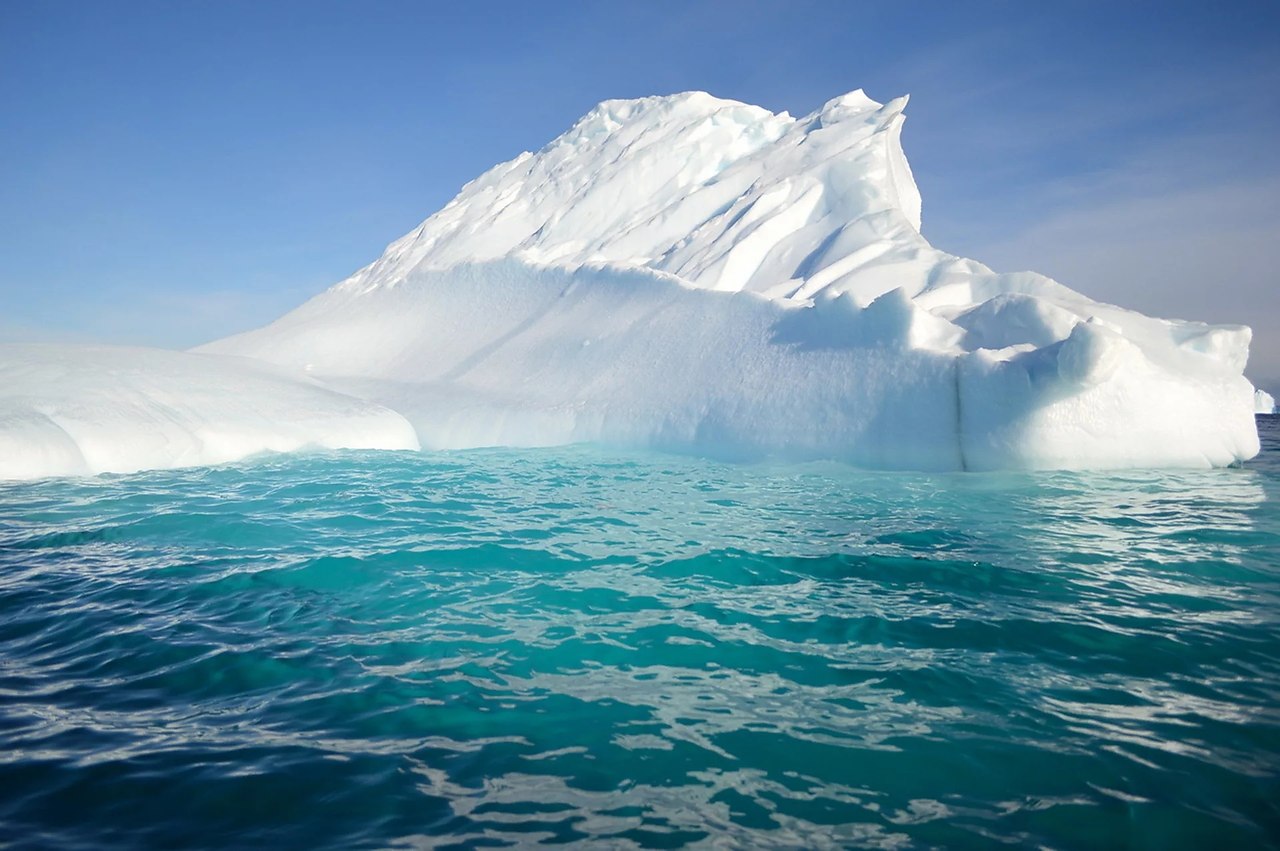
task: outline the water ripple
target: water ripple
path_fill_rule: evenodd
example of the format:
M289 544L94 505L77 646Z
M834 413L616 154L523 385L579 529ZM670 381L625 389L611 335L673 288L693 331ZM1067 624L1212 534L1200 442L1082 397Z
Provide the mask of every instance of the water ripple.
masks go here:
M1277 847L1280 811L1280 458L1271 421L1263 421L1266 452L1252 466L1215 472L934 476L860 472L833 465L735 465L584 449L286 456L219 468L0 485L0 842L21 846L460 847L577 843L615 847L985 847L995 842L1048 846Z

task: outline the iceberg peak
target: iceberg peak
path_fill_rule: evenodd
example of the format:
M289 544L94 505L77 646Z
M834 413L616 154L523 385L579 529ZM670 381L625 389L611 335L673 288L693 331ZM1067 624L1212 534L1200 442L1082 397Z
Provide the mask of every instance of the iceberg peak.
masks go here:
M811 116L820 119L824 125L833 124L851 117L872 113L884 108L883 106L866 95L863 89L860 88L831 99ZM900 98L889 103L896 104L902 100L896 111L905 106L905 98Z
M826 275L839 291L841 271L868 238L847 239L842 232L855 222L885 242L897 240L897 231L920 229L920 199L900 142L902 97L883 107L859 90L832 100L807 120L699 92L602 102L535 154L524 154L485 173L411 234L391 245L381 259L338 286L358 292L396 284L418 266L443 269L459 263L516 255L532 263L570 265L604 261L640 266L679 277L693 287L718 290L745 290L773 296L793 280ZM818 289L809 285L799 297L808 301Z

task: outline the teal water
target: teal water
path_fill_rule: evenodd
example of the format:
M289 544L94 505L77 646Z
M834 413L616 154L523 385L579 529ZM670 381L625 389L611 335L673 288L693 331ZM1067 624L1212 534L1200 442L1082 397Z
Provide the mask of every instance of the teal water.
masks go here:
M601 847L989 847L996 843L1055 848L1280 847L1280 427L1260 417L1265 453L1243 468L1216 471L1009 475L866 473L835 465L743 465L592 449L287 456L213 469L0 485L0 842L15 847L497 847L576 842Z

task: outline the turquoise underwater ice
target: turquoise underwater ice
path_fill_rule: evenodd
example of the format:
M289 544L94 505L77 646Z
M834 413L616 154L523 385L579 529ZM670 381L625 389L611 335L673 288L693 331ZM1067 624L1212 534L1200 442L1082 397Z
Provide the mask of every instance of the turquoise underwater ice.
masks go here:
M1280 831L1280 427L1262 417L1263 455L1240 468L1213 471L933 475L865 472L834 464L739 464L591 448L277 456L224 467L0 485L0 841L19 847L476 847L584 842L606 847L669 847L701 843L731 847L988 847L999 842L1063 848L1277 847Z

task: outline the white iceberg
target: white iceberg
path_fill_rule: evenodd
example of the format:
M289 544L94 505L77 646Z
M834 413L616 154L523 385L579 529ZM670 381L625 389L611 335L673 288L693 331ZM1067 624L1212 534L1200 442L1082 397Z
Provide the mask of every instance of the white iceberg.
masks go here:
M603 103L545 148L491 169L372 264L271 325L205 347L302 367L406 414L426 447L553 444L589 441L748 456L834 457L877 468L962 469L1227 465L1258 452L1249 382L1242 377L1250 329L1161 320L1096 302L1036 273L1003 274L933 248L920 234L921 201L899 141L905 97L882 106L855 91L800 119L700 93Z
M1272 414L1276 413L1276 402L1273 396L1267 392L1260 389L1256 389L1254 399L1254 410L1256 414Z
M950 470L1227 465L1258 453L1251 384L1242 376L1250 339L1249 328L1155 319L1090 299L1034 272L1004 274L933 248L921 234L921 200L899 141L906 98L879 105L858 91L800 119L700 93L602 103L546 147L489 170L372 264L267 327L209 344L200 350L276 364L306 391L353 407L327 421L347 434L339 443L450 448L595 442L745 457L835 458L874 467ZM0 424L0 476L34 468L23 457L26 431ZM324 418L267 448L324 439ZM66 386L53 379L43 391L70 400L90 382ZM292 396L275 407L276 427L290 428ZM140 436L129 464L160 467L149 455ZM99 391L105 401L116 392L109 376ZM191 452L184 463L204 463L212 455Z

